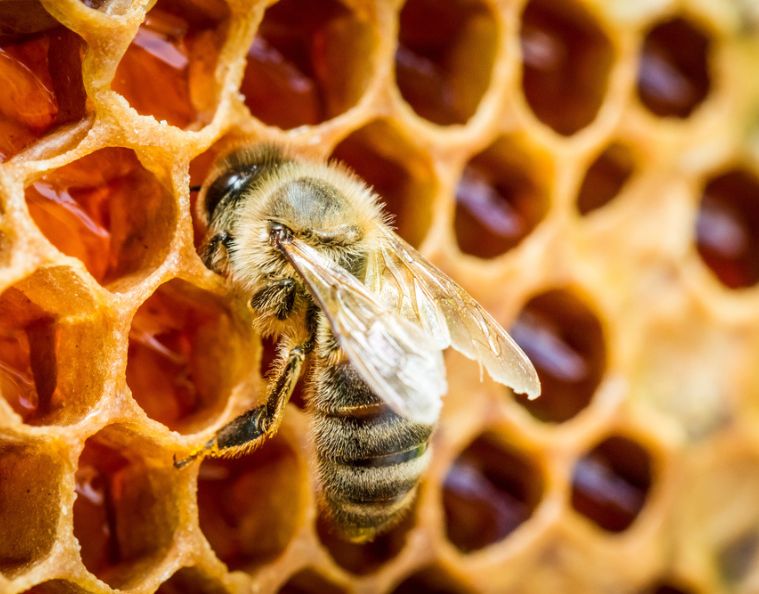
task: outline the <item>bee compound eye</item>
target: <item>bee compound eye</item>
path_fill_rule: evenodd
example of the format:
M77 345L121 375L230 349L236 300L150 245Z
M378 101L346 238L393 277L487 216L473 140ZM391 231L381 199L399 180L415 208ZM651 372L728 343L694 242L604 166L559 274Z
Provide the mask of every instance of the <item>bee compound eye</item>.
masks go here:
M237 196L246 185L251 176L248 172L231 169L223 173L216 178L207 189L205 197L205 209L208 219L212 218L217 207L223 198L228 195Z

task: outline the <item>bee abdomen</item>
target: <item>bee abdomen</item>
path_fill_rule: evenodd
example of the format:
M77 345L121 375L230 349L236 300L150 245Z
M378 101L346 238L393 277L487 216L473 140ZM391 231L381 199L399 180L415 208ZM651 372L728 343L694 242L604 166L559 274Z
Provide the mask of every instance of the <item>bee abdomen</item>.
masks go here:
M410 422L389 410L385 405L375 403L364 407L350 407L327 414L316 409L314 413L315 439L323 501L338 530L350 539L361 540L369 538L393 525L411 505L417 485L428 464L429 454L426 447L433 427Z

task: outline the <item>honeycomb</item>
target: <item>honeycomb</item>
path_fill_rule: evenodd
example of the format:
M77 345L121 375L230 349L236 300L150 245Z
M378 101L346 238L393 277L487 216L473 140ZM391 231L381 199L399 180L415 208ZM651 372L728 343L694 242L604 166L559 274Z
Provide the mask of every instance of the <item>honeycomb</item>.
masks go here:
M718 594L759 592L759 45L759 8L750 0L85 0L4 0L0 10L0 395L0 593L162 592L170 593L555 593ZM465 287L511 331L539 369L544 395L532 403L479 376L477 365L452 352L446 354L450 388L433 442L433 459L412 514L390 533L362 546L341 542L320 519L315 506L312 443L302 397L296 393L277 436L252 455L173 468L172 455L185 455L231 418L260 402L276 343L260 340L223 281L204 268L195 251L202 229L193 214L195 191L215 157L240 138L288 144L307 157L343 159L382 195L402 235Z

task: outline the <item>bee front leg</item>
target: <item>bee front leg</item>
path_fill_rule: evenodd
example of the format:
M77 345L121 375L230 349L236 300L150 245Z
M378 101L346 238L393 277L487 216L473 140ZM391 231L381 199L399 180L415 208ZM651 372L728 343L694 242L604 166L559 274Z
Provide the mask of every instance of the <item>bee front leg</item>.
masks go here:
M305 346L296 346L289 351L284 365L271 385L266 403L242 414L221 428L206 444L190 453L186 458L180 459L174 458L174 467L182 468L200 456L223 457L231 457L243 454L256 448L268 438L275 434L279 426L285 406L292 393L301 373L306 352Z

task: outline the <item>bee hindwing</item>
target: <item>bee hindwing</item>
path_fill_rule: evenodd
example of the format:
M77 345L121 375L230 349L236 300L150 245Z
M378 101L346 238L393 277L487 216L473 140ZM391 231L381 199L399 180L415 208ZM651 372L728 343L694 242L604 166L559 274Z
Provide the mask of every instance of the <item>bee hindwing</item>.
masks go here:
M414 248L388 229L384 232L380 247L370 259L367 275L369 288L378 295L380 301L425 329L426 333L434 338L441 349L451 346L469 358L481 363L493 379L533 398L540 394L540 383L535 369L525 354L498 322L459 285L424 259Z
M327 317L342 349L358 372L376 394L386 402L396 413L416 422L431 424L439 414L440 400L446 390L445 371L441 350L436 342L424 329L383 304L356 278L305 243L296 238L280 245L292 264L305 281L315 300Z

